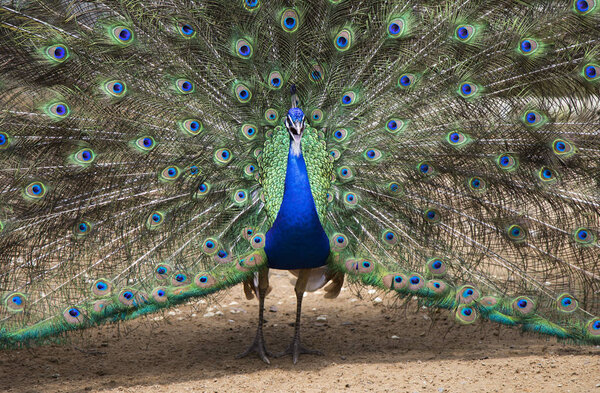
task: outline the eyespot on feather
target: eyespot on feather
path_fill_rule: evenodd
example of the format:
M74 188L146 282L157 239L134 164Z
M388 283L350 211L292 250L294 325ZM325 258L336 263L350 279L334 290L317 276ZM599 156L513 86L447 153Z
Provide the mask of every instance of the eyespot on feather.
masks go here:
M204 289L208 289L215 285L216 281L214 277L213 276L206 273L200 273L195 276L194 282L197 287Z
M520 314L524 316L533 313L535 310L535 303L529 298L525 296L520 296L513 300L512 305L513 310Z
M103 87L105 92L111 97L120 98L125 96L127 92L127 87L124 81L117 80L111 80L104 83Z
M407 289L412 292L416 292L423 288L426 284L425 280L423 278L420 274L414 273L413 273L408 276L408 284Z
M82 324L85 320L85 316L82 311L78 308L73 306L68 308L63 312L63 316L66 322L71 325L77 325Z
M464 285L457 290L457 295L456 299L458 303L465 304L471 304L479 299L481 295L480 291L472 285Z
M186 134L191 136L195 136L201 133L203 129L203 125L201 121L197 119L188 119L179 123L180 127L181 130Z
M134 34L133 30L132 30L127 27L123 26L117 26L111 29L111 36L115 42L123 46L130 45L134 40Z
M283 30L289 33L295 32L298 28L300 23L299 18L297 12L293 9L287 9L282 13L281 20L281 26Z
M78 164L83 166L88 165L94 162L96 155L94 151L92 149L88 148L84 148L79 150L73 154L73 161Z
M102 297L110 295L112 291L112 283L109 281L105 279L97 279L92 285L91 290L94 295L98 297Z
M25 308L27 304L27 297L23 294L18 292L14 292L7 296L4 301L4 304L7 310L11 312L22 312Z
M475 322L477 318L477 313L475 309L469 305L465 304L461 304L457 307L455 315L457 320L458 321L463 324L471 324Z
M45 197L47 193L47 188L42 182L38 181L34 181L26 186L24 190L24 194L27 199L34 200L39 200Z
M182 94L190 94L194 92L195 88L194 84L191 80L187 79L177 79L175 83L175 85L178 91Z
M190 284L188 275L186 272L180 271L175 273L174 273L171 278L171 282L172 286L176 287L180 287L189 285Z
M159 280L165 280L169 278L169 277L172 273L173 269L171 265L165 263L161 263L156 266L154 270L155 278Z
M556 301L557 305L557 309L561 312L566 313L572 313L578 309L578 301L574 297L566 293L562 293L564 294L559 295Z
M405 274L401 273L396 273L394 274L389 274L383 277L382 281L385 287L389 289L396 290L396 291L404 289L408 286L408 278Z
M270 108L265 111L265 115L264 116L268 123L269 122L271 124L275 124L279 118L279 114L278 113L275 109L271 108Z
M48 58L53 61L57 63L61 63L67 60L70 56L69 50L67 46L60 44L56 44L46 48L45 53Z
M151 294L152 299L156 302L159 303L164 303L168 301L168 295L167 288L165 287L156 287L158 288L154 288Z
M428 260L426 264L427 269L429 274L434 277L443 277L447 270L447 264L443 258L435 257Z
M232 154L229 149L223 148L216 150L214 154L214 159L217 164L224 165L228 164L230 162L232 158Z
M240 39L236 42L235 49L237 56L243 59L247 59L251 58L253 53L253 49L252 46L248 40L244 39Z
M337 50L343 52L349 50L352 45L352 32L348 29L343 29L335 36L334 41L334 45Z
M151 230L153 230L157 229L163 224L165 220L165 214L159 211L153 211L148 217L146 221L146 227Z
M347 237L343 234L339 233L336 233L331 236L330 244L331 242L331 248L335 251L333 252L338 252L344 249L348 246L348 242Z

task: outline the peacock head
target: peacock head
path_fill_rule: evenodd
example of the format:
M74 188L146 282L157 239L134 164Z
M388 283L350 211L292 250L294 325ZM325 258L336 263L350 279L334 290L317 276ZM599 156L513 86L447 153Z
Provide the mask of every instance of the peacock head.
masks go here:
M299 142L302 136L305 126L305 116L303 111L299 108L296 107L289 110L286 118L285 125L289 133L292 140Z

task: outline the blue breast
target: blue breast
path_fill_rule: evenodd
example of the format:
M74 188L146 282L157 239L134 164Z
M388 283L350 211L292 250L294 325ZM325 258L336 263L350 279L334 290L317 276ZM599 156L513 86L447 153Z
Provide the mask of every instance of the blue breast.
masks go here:
M289 152L283 200L279 211L273 225L266 235L265 251L268 259L268 267L276 269L293 269L312 268L325 265L330 252L329 240L320 222L311 191L305 162L302 154L295 156Z

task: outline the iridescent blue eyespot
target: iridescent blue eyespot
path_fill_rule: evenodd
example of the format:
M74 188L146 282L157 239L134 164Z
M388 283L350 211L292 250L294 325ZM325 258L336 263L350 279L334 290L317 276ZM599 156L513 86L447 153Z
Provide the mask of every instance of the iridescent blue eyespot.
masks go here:
M164 290L161 289L156 292L159 297L164 297L166 294Z
M403 280L402 276L396 276L395 275L394 280L396 283L401 283Z
M457 30L457 35L460 39L465 40L469 37L469 33L467 29L464 27L459 27Z
M470 317L473 311L472 309L468 307L464 307L461 312L463 316Z
M575 8L574 6L576 12L582 15L585 15L593 11L596 7L596 0L575 0L574 3Z
M392 38L397 38L402 36L404 32L405 28L405 21L401 18L395 18L388 23L387 28L388 32L388 36Z
M410 279L411 284L415 285L419 284L421 280L420 279L420 278L416 276L412 276Z
M126 291L122 293L123 298L128 299L126 300L131 300L134 296L134 294L130 291Z
M465 83L461 86L461 90L464 95L470 95L472 92L472 88L470 84L466 83Z
M252 55L252 47L248 41L244 39L241 39L237 41L236 46L236 50L239 57L246 59L250 58Z
M597 72L596 67L592 66L588 66L585 70L586 75L589 79L593 79L597 77Z
M70 308L68 311L68 313L71 317L76 318L80 315L80 311L75 308Z
M195 31L193 27L189 24L184 24L180 26L180 31L183 36L187 38L193 36L195 33Z
M532 45L530 41L528 40L523 40L521 43L521 50L524 52L530 52L532 49Z
M299 23L298 22L298 16L297 12L293 9L287 9L282 13L281 18L281 25L284 31L291 33L295 32L298 28Z
M348 41L346 37L341 36L337 38L337 44L340 48L344 48L348 45Z
M163 275L167 273L167 268L163 266L159 266L156 270L156 274L157 273L161 275Z
M405 75L400 78L400 84L405 87L406 87L410 86L411 82L410 78L406 75Z
M0 147L1 147L7 144L8 140L8 135L6 133L2 132L0 132Z
M61 45L54 45L52 46L47 48L46 50L46 54L50 59L60 63L61 62L65 61L69 56L69 54L68 50L65 46Z
M114 39L117 43L121 44L126 45L132 42L133 40L133 32L129 29L125 27L121 26L113 28L111 33Z
M576 1L576 7L578 11L583 13L588 11L589 9L589 5L587 1L583 0L580 0Z
M175 276L175 280L178 282L184 282L186 280L186 276L183 274L178 274Z
M13 296L11 299L14 304L18 306L22 304L23 302L22 298L19 296Z

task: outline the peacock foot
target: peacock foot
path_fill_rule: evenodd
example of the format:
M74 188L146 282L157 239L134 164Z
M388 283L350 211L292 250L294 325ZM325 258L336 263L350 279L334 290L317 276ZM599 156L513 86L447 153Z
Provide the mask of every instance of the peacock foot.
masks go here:
M243 358L247 356L251 353L256 353L260 359L262 359L266 364L270 364L270 361L268 357L274 357L273 353L265 349L265 342L264 337L261 331L258 331L254 340L252 344L248 348L247 350L240 354L236 356L237 360Z
M300 338L296 337L285 351L281 353L274 355L275 358L284 357L282 356L290 355L292 356L293 364L296 364L298 360L300 354L306 354L323 356L325 354L318 350L310 349L303 346L300 342Z

